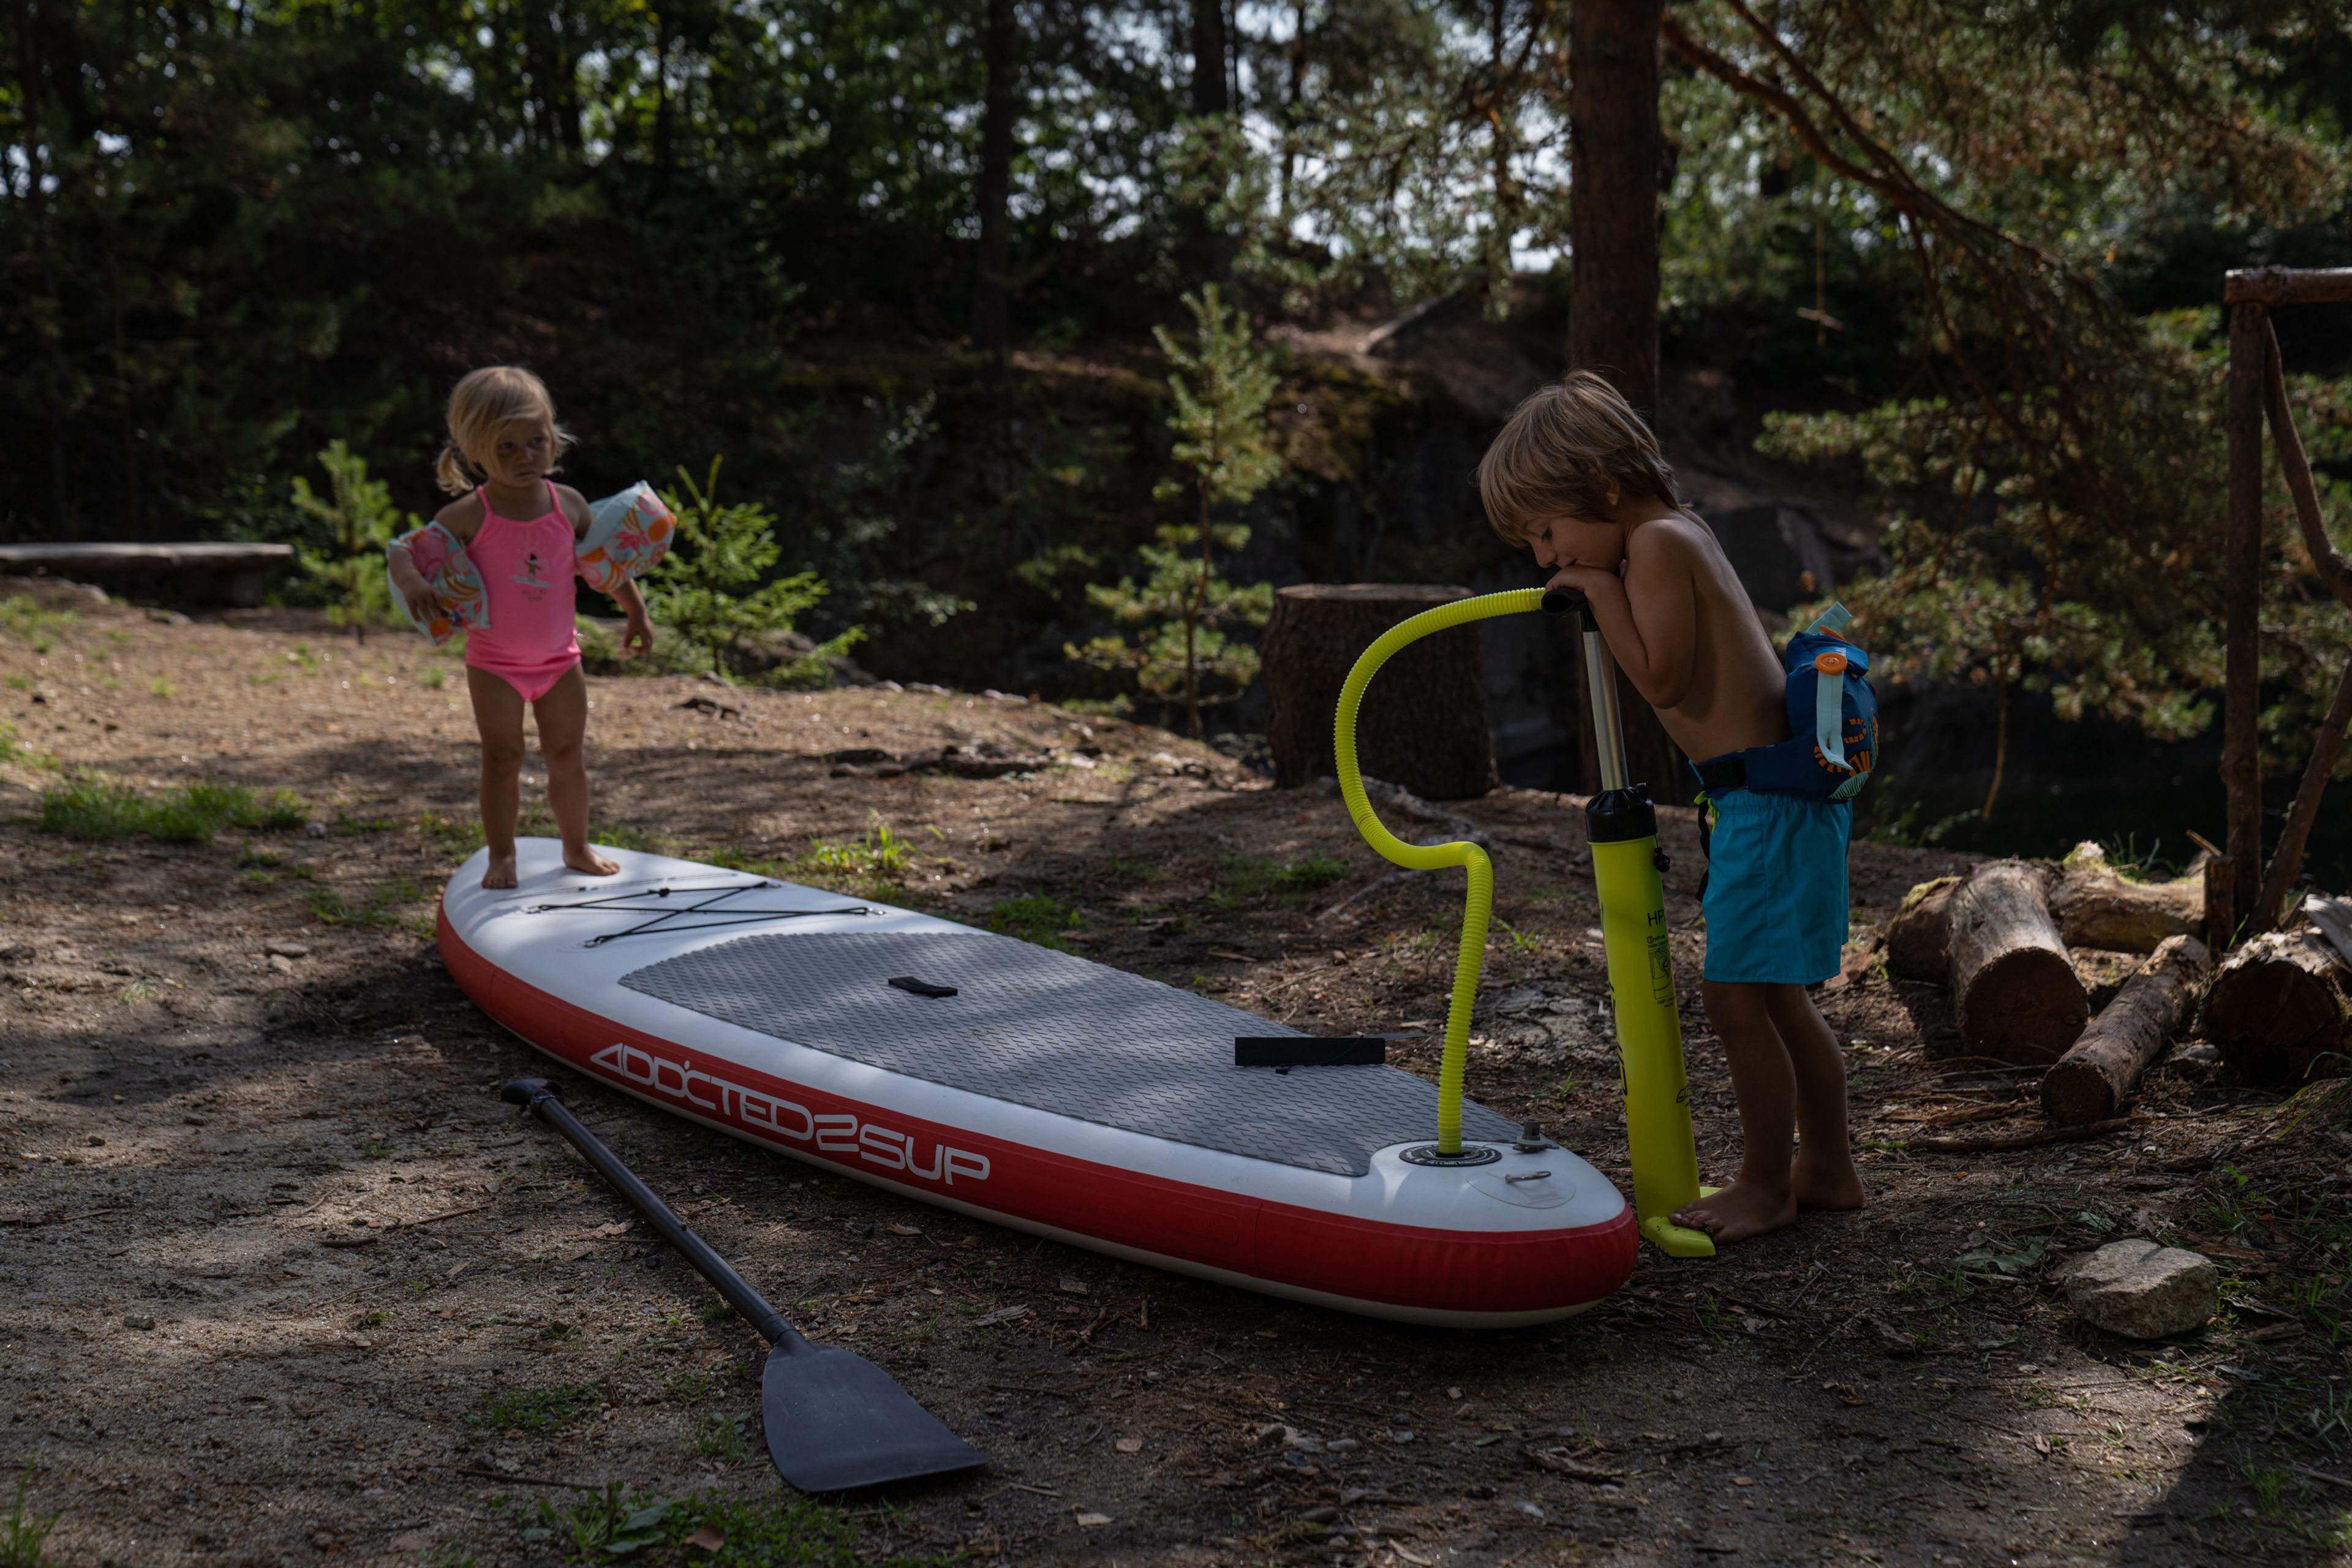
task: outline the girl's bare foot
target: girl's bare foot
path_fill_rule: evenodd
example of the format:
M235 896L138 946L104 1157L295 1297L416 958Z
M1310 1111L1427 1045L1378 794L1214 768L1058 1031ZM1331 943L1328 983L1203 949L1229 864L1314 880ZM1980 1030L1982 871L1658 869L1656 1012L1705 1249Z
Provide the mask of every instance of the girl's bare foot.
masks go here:
M1706 1232L1719 1243L1736 1242L1787 1226L1797 1219L1798 1205L1794 1194L1787 1190L1773 1191L1742 1179L1724 1189L1685 1206L1672 1216L1674 1223Z
M487 889L512 889L518 886L516 856L510 852L504 855L493 854L489 859L480 886Z
M1816 1162L1801 1149L1791 1166L1791 1188L1797 1204L1803 1208L1846 1211L1862 1208L1866 1201L1864 1190L1852 1159L1842 1152Z
M563 854L563 864L569 869L581 874L597 876L610 876L617 874L620 868L617 863L597 854L592 847L583 846L576 851L567 847Z

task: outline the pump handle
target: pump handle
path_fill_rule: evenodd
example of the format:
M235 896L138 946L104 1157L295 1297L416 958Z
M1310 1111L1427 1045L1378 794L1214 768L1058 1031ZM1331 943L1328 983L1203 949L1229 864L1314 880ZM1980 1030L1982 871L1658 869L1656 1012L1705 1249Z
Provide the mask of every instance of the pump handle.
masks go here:
M1556 616L1584 613L1589 603L1583 594L1572 588L1555 588L1544 592L1540 605L1547 614Z

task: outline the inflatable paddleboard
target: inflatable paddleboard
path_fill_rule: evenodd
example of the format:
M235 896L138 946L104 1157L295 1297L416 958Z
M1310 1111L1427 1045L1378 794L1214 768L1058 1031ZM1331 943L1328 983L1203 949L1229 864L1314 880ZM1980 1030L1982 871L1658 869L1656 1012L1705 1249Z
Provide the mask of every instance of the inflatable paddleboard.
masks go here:
M1299 1034L1213 1000L1083 958L893 906L670 858L605 847L621 874L603 879L564 870L556 840L520 839L518 889L484 890L480 851L452 877L437 917L439 947L452 976L488 1014L534 1047L624 1092L768 1149L953 1211L1137 1262L1360 1314L1432 1324L1504 1328L1559 1319L1590 1307L1622 1285L1636 1261L1636 1218L1616 1189L1583 1160L1469 1101L1462 1109L1467 1163L1424 1164L1437 1121L1437 1088L1392 1066L1234 1067L1234 1037Z

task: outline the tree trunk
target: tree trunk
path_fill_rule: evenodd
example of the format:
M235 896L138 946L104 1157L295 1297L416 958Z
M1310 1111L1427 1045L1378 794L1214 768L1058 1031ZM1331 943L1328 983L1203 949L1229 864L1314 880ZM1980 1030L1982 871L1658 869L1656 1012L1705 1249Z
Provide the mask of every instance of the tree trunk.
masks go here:
M1566 358L1570 368L1591 370L1607 379L1645 420L1654 421L1658 405L1659 180L1664 143L1658 118L1660 0L1575 0L1570 26L1570 134L1571 171L1570 313ZM1654 800L1668 804L1686 803L1694 787L1681 755L1647 703L1620 669L1618 687L1630 775L1649 784ZM1589 742L1580 747L1587 790L1600 787ZM1578 689L1585 689L1579 649Z
M2243 944L2221 966L2206 999L2199 1027L2242 1079L2259 1084L2299 1083L2319 1065L2322 1076L2341 1075L2346 1065L2340 1053L2321 1067L2321 1058L2352 1047L2352 978L2339 955L2315 930L2304 928L2256 936Z
M1953 892L1950 907L1949 981L1958 1028L1973 1053L2007 1062L2034 1066L2055 1060L2079 1037L2089 1016L2087 994L2048 910L2046 874L2021 861L2000 861L1980 867Z
M1657 408L1659 261L1657 184L1664 142L1658 120L1660 0L1575 0L1570 29L1571 259L1568 358L1570 367L1593 370L1607 378L1645 419L1654 419Z
M2219 855L2206 861L2203 879L2203 938L2211 952L2226 952L2237 937L2238 914L2233 901L2236 883L2234 862L2228 855Z
M2151 953L2171 936L2197 934L2204 926L2202 875L2158 884L2135 883L2113 872L2098 845L2085 842L2069 855L2050 900L2051 911L2059 922L2062 939L2071 948L2087 948L2126 952Z
M1269 698L1267 731L1278 786L1296 787L1336 772L1332 733L1339 690L1357 658L1381 633L1412 615L1469 596L1468 590L1448 585L1306 584L1280 589L1261 643L1261 658ZM1366 691L1356 726L1360 770L1429 800L1468 798L1485 795L1496 782L1486 710L1482 642L1475 622L1418 640L1391 658Z
M2227 524L2221 573L2225 612L2224 734L2221 766L2227 805L2226 853L2231 865L2231 905L2239 921L2259 921L2263 857L2259 710L2259 601L2262 548L2263 384L2268 342L2266 312L2259 303L2241 303L2231 307L2229 326Z
M2169 936L2076 1042L2042 1078L2042 1100L2046 1114L2060 1124L2077 1125L2115 1117L2179 1025L2190 1014L2210 965L2208 948L2192 935Z
M1889 970L1897 977L1944 984L1949 977L1950 901L1962 879L1954 874L1912 887L1887 928L1884 945Z
M1191 108L1195 116L1222 115L1229 109L1226 60L1227 47L1223 0L1191 0L1191 43L1192 50Z
M972 309L971 334L974 350L990 357L992 373L1001 374L1009 336L1008 281L1010 241L1007 208L1014 132L1015 22L1013 0L987 0L982 51L985 78L981 162L975 199L980 230Z

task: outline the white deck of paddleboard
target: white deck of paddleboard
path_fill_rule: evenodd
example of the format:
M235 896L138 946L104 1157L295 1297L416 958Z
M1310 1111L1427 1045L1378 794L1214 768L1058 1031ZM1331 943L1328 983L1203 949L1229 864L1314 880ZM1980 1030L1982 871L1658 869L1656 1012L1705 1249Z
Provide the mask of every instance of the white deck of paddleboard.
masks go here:
M733 938L623 974L620 984L715 1018L917 1079L1192 1146L1347 1175L1364 1175L1379 1148L1432 1135L1436 1124L1436 1088L1396 1068L1374 1065L1298 1068L1287 1073L1233 1065L1234 1037L1299 1034L1204 996L1008 936L952 927L947 930L778 931ZM1473 1139L1509 1139L1517 1129L1492 1111L1466 1104L1465 1129ZM887 984L897 975L957 988L953 997L929 997Z
M1234 1036L1297 1032L1139 975L893 906L652 854L599 847L623 868L615 879L587 878L562 868L554 840L520 839L518 889L482 889L486 856L478 852L449 881L443 910L458 940L502 972L622 1027L684 1046L714 1068L727 1061L914 1117L1122 1168L1338 1213L1465 1232L1549 1230L1601 1223L1622 1212L1622 1196L1583 1160L1556 1145L1472 1169L1440 1169L1403 1163L1402 1150L1436 1136L1436 1086L1391 1067L1243 1068L1232 1066ZM1465 1139L1507 1146L1516 1124L1465 1100ZM956 998L924 998L887 985L898 974L960 988ZM681 1115L724 1127L681 1100L620 1085Z

